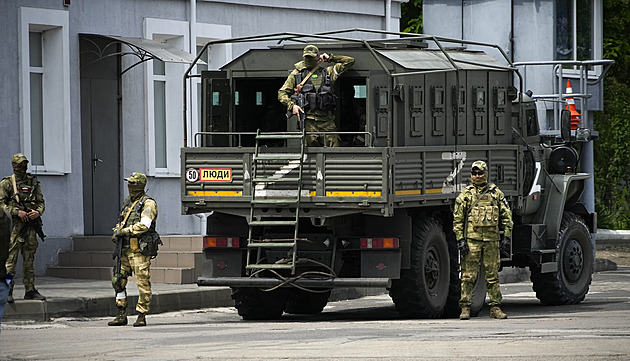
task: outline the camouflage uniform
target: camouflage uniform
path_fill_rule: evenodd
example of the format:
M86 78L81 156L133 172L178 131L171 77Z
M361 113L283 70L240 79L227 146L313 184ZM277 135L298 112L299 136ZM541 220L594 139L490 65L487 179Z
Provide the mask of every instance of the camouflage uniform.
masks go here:
M481 177L473 177L473 184L466 187L456 199L454 211L453 229L457 240L466 239L470 253L464 256L462 263L461 296L459 303L462 310L470 308L473 287L477 277L480 262L483 262L485 270L487 290L490 301L488 305L492 307L500 305L502 298L499 286L498 272L500 264L500 252L499 248L500 234L500 228L504 229L504 237L511 237L513 224L511 216L511 211L503 193L496 185L487 182L488 170L486 163L481 161L475 161L472 167L482 171L486 174Z
M298 84L295 77L306 69L311 69L315 66L309 63L309 57L313 58L319 55L319 49L313 45L309 45L304 48L303 54L305 59L295 64L295 68L289 75L284 84L278 91L278 100L287 107L287 111L291 112L295 104L290 95L295 94L295 89ZM334 110L309 109L305 109L306 119L304 123L306 132L336 132L335 115ZM336 56L331 53L328 61L335 64L325 68L331 78L331 87L340 75L350 69L354 63L354 58L346 56ZM330 147L338 147L340 144L338 135L326 135L326 145ZM310 146L322 146L318 135L309 135L306 144ZM314 73L309 80L312 82L317 91L322 83L322 77Z
M28 160L23 154L19 153L13 156L11 161L14 168L14 174L0 181L0 206L12 216L13 223L10 246L6 266L7 274L14 275L18 259L18 253L22 253L23 263L23 283L26 291L25 298L30 299L45 299L35 288L35 280L34 259L38 244L36 231L19 217L20 211L24 211L24 206L20 206L14 197L16 187L22 204L31 209L38 212L41 217L45 209L45 204L40 184L36 176L26 174L26 168ZM12 301L13 282L10 293L10 303ZM21 165L25 168L21 170L16 169ZM15 189L13 182L15 178Z
M4 210L0 209L0 324L7 302L10 289L9 283L12 279L10 275L7 279L7 274L5 264L8 257L10 242L11 229L12 227L10 214Z
M130 196L125 199L120 216L121 223L114 229L114 236L121 237L123 243L121 265L121 273L123 277L120 283L123 290L116 294L116 305L119 311L119 316L108 325L119 325L126 324L127 295L126 291L127 279L131 274L135 275L139 293L136 309L139 314L139 319L133 326L145 326L144 317L150 310L152 296L150 276L151 255L142 255L140 246L143 238L153 234L157 234L155 230L158 211L156 202L143 191L146 184L146 176L142 173L136 172L124 180L129 182L129 190ZM128 218L122 222L129 212ZM138 324L142 318L142 324ZM120 322L115 321L120 318ZM122 318L121 313L125 314Z

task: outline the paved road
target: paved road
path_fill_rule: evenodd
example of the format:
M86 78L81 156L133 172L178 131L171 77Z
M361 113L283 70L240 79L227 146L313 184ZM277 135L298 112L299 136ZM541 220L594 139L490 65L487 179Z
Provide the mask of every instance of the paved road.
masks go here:
M107 318L74 319L66 318L44 323L3 323L0 338L0 360L119 360L134 357L156 360L230 359L237 360L271 359L400 360L421 359L546 360L630 360L630 268L624 267L616 271L596 273L587 299L580 306L542 306L535 298L529 282L503 285L504 309L511 317L506 320L491 320L485 308L479 316L468 321L452 319L428 320L400 320L388 295L364 297L360 299L330 303L320 316L284 316L281 320L264 322L242 321L231 307L205 309L149 315L147 328L119 327L106 327Z

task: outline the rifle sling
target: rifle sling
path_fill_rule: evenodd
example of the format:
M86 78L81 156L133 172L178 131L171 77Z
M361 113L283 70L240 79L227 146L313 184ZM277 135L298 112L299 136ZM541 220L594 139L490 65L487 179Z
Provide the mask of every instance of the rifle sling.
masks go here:
M467 236L467 234L468 214L469 210L473 209L481 198L490 190L490 185L488 185L488 186L485 190L475 201L468 209L465 213L464 219L464 223L463 236L465 240Z
M141 198L139 198L139 199L135 201L129 209L127 213L122 222L122 226L124 226L125 225L128 218L138 202L139 202Z
M307 75L301 82L297 87L296 85L296 90L299 92L305 83L313 74L320 66L321 63L318 63Z

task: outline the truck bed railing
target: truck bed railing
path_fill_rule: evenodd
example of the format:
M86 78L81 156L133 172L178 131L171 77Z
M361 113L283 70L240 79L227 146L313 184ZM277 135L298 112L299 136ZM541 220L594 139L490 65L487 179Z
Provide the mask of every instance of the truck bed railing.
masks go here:
M200 138L203 136L237 136L237 144L231 146L243 147L242 136L256 136L258 132L196 132L194 135L194 147L200 147ZM321 132L306 132L305 135L320 135L324 137L327 135L353 135L357 136L361 135L365 136L364 145L360 147L368 147L373 146L373 135L369 132L344 131L328 132L323 131ZM260 135L301 135L301 132L261 132ZM325 143L323 147L328 147Z

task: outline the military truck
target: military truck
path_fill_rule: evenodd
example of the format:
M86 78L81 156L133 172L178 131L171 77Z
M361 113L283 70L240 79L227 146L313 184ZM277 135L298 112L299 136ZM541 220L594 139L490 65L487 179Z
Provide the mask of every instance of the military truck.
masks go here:
M322 312L334 288L359 287L387 289L401 317L433 318L457 316L460 293L460 260L452 227L452 212L455 198L470 181L470 166L476 159L488 162L490 178L505 194L513 212L514 228L510 256L501 259L502 267L529 268L536 296L545 304L579 304L588 292L594 263L593 235L596 231L596 214L588 210L580 198L590 174L579 172L578 159L581 142L592 141L588 129L571 129L569 110L558 111L560 129L540 133L536 101L522 87L522 76L499 47L489 44L429 36L356 29L314 34L284 33L211 41L203 48L226 44L255 43L251 48L216 71L186 72L185 79L201 76L201 132L196 133L188 146L181 149L181 201L183 214L211 213L203 243L204 263L198 286L231 286L237 311L243 319L274 319L286 313L311 314ZM333 85L337 96L336 121L341 148L305 146L305 132L277 99L277 93L307 44L315 44L324 52L355 57L355 65ZM472 313L477 314L485 301L485 282L481 273L474 291ZM378 39L363 40L365 34Z

